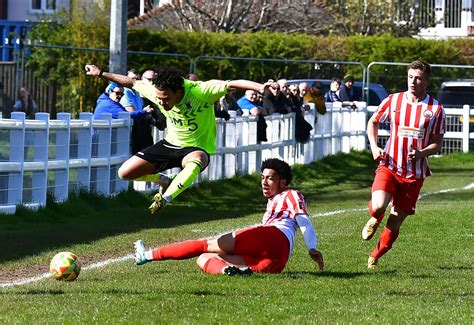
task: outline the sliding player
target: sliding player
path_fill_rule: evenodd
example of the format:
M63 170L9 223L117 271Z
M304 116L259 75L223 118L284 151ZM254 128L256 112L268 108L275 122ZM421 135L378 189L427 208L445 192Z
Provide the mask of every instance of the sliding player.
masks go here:
M207 273L216 274L239 275L247 275L253 272L281 273L285 267L294 245L294 241L297 227L301 230L310 256L318 265L320 271L324 269L323 255L317 250L317 238L314 228L307 211L306 203L303 196L299 191L287 188L292 179L292 172L290 166L284 161L277 159L268 159L263 162L261 168L261 183L263 195L268 199L267 209L263 217L262 225L238 230L221 236L215 239L191 240L160 247L147 251L142 240L135 242L135 250L136 264L141 265L151 261L174 260L180 260L198 257L197 262L200 269Z

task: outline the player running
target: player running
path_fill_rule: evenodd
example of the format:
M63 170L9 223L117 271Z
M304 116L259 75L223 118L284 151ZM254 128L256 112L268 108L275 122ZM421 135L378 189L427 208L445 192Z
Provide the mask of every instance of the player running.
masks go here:
M254 272L279 273L285 268L294 245L294 241L297 227L301 230L310 256L318 265L320 271L324 269L323 255L317 250L317 239L314 227L310 219L304 197L299 191L287 188L292 179L292 172L290 166L284 161L277 159L268 159L261 164L261 185L263 194L268 200L267 209L263 217L262 225L242 229L221 236L215 239L191 240L164 246L151 250L146 250L142 240L135 242L135 258L137 266L152 261L189 259L198 256L197 263L200 269L207 273L233 275L248 275Z
M368 269L377 268L379 258L383 256L392 246L399 234L400 227L407 216L415 214L415 207L417 199L425 178L431 175L427 157L440 151L445 131L445 113L441 104L436 100L427 94L427 88L431 80L431 66L423 61L415 61L408 65L407 81L408 91L390 95L379 106L368 122L367 131L373 158L380 161L372 187L372 195L368 205L370 218L362 230L362 238L368 241L372 238L384 216L385 211L390 201L392 205L390 214L376 246L368 258ZM379 148L377 144L378 132L378 124L390 120L390 136L384 149Z
M262 84L246 80L235 80L229 81L211 80L206 82L186 80L184 72L172 67L164 67L157 70L152 84L141 80L134 80L126 76L103 71L94 65L85 65L86 75L98 76L135 90L142 96L156 104L166 117L168 128L165 139L139 152L126 161L119 169L118 174L121 179L140 181L150 181L160 184L161 190L154 197L154 201L149 208L151 213L155 213L166 205L192 184L196 177L209 165L209 155L216 151L216 127L213 103L229 91L237 89L248 89L263 92L265 86L270 83ZM175 167L183 168L173 180L159 173Z

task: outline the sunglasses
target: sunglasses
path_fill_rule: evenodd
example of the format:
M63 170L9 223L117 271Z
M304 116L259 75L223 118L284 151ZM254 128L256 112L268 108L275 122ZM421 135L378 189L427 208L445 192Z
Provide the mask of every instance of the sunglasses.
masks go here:
M113 93L114 93L118 96L122 96L125 94L123 92L119 91L113 91Z

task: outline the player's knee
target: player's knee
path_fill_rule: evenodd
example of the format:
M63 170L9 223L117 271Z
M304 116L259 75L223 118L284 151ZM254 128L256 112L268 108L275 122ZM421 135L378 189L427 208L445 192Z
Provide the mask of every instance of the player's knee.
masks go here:
M205 267L205 266L211 257L212 255L213 254L205 253L199 256L196 262L199 268L204 271Z
M372 200L370 204L371 204L371 210L374 215L379 215L385 213L386 208L383 203L384 202L379 202Z
M129 174L125 168L121 167L120 167L117 173L118 177L123 180L129 180L130 178L129 179Z

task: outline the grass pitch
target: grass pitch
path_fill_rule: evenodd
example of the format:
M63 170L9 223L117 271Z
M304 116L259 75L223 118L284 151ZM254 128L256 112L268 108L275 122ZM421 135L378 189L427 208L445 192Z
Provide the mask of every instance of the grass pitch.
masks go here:
M194 260L156 262L137 267L131 259L83 271L77 280L71 283L59 282L49 278L29 284L0 288L0 323L225 323L229 322L276 323L473 323L473 262L474 188L464 188L474 182L474 154L457 154L429 160L435 175L425 182L415 216L406 219L394 248L380 260L380 270L370 271L366 269L367 258L378 237L367 243L360 238L360 231L367 218L366 207L375 166L368 153L355 152L348 155L333 156L306 166L296 166L293 186L300 189L307 198L326 264L326 270L320 273L307 254L302 236L298 235L295 249L285 272L276 275L258 274L245 278L207 275L198 270ZM208 237L260 222L266 201L261 195L257 175L199 185L187 191L157 216L149 216L146 210L149 199L131 191L110 199L83 193L63 204L49 204L47 208L37 212L21 210L14 216L0 216L0 284L48 272L48 262L57 251L74 251L86 266L95 262L131 254L133 241L141 238L152 246L188 239Z

